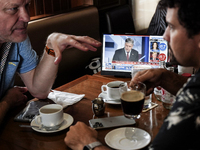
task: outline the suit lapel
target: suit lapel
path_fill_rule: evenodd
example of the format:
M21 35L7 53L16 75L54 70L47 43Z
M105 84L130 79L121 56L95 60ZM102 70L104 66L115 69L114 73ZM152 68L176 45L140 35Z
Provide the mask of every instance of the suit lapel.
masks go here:
M125 51L125 49L122 50L122 54L121 57L122 55L122 60L126 60L127 59Z
M131 50L131 54L130 55L129 60L134 60L135 56L133 50Z

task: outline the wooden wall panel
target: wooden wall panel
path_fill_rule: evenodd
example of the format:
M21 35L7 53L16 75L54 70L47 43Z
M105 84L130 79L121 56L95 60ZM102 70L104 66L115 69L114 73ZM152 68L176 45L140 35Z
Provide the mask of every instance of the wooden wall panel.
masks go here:
M44 9L43 0L35 0L35 6L36 12L35 10L36 14L34 15L40 15L44 14Z

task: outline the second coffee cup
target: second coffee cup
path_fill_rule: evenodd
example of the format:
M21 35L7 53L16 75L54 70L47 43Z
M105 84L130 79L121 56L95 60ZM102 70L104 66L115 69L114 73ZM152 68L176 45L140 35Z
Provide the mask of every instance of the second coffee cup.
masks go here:
M46 105L40 108L39 111L40 115L35 118L36 124L40 124L44 126L45 127L52 127L60 125L63 121L63 107L61 105L57 104L50 104Z
M108 98L113 99L115 100L120 99L119 86L121 83L125 83L122 81L113 81L106 84L107 85L102 85L101 88L102 92L106 94L107 94Z

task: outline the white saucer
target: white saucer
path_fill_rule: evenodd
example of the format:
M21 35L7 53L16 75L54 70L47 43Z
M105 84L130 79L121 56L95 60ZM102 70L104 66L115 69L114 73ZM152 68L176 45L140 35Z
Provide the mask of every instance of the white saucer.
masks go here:
M63 116L64 116L64 120L60 128L57 130L52 131L40 130L36 128L32 127L32 129L38 132L45 133L51 133L58 132L67 128L72 124L74 120L72 116L66 113L64 113ZM38 123L37 125L34 119L31 121L31 126L38 126Z
M120 99L111 99L107 96L108 95L104 93L100 93L98 97L103 97L105 103L112 104L121 104L121 103Z
M151 140L150 134L145 131L141 129L132 127L122 127L124 128L121 128L115 129L111 131L105 136L105 140L106 144L112 148L116 149L125 150L134 150L143 148L149 144ZM125 137L125 132L127 128L128 128L128 130L134 131L133 140L130 140Z

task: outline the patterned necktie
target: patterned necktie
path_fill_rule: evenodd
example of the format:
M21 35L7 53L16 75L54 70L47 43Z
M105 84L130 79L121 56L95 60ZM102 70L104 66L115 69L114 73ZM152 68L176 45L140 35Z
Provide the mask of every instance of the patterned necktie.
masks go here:
M7 58L7 57L12 43L10 42L6 43L4 43L1 48L1 57L2 55L1 59L0 70L0 75L2 74Z
M127 52L127 62L129 59L129 52Z

